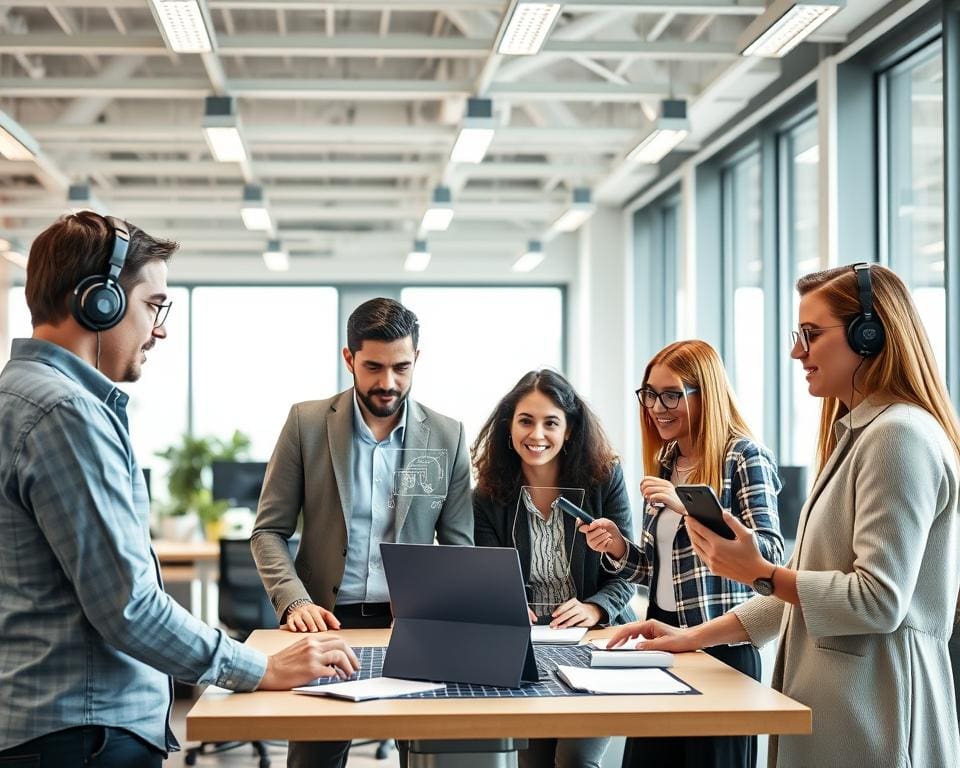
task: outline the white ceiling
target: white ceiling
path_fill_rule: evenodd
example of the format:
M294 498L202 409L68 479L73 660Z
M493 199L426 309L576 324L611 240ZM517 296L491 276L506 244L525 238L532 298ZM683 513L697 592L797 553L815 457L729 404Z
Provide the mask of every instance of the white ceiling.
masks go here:
M452 187L456 218L448 232L434 234L429 243L443 275L456 275L457 264L488 279L510 279L508 267L527 239L541 237L565 207L574 186L588 186L602 204L620 205L656 176L656 169L624 163L624 156L648 130L661 97L689 98L693 132L681 149L692 150L780 74L779 61L738 58L735 41L764 6L755 0L583 0L566 4L541 54L508 58L492 51L509 4L508 0L345 0L321 3L302 0L206 0L216 37L215 54L176 55L167 48L146 0L0 0L0 109L23 125L39 143L44 156L38 163L0 160L0 232L26 243L66 207L66 186L87 179L105 207L154 233L182 241L184 270L224 269L225 257L260 257L266 235L245 230L239 213L244 180L263 184L280 237L297 264L316 263L316 270L365 274L377 263L402 264L434 186L444 181ZM201 130L205 96L234 95L251 157L247 165L213 161ZM468 95L491 97L498 128L485 161L479 165L451 164L448 159ZM852 0L820 33L819 39L837 40L881 5L880 0Z

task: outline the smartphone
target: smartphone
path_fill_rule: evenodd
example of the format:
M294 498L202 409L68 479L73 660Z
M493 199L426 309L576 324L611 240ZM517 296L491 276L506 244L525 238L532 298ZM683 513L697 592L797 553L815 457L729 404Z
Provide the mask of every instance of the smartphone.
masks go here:
M712 531L725 539L732 540L737 537L723 520L722 507L712 487L707 485L677 485L676 491L681 501L689 514Z
M594 519L591 515L580 507L574 504L564 497L559 495L556 500L556 506L565 513L587 525L593 524Z

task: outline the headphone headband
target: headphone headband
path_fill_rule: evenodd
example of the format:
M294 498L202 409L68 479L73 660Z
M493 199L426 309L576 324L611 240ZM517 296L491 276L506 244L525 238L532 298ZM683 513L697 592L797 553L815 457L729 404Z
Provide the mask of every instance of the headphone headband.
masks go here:
M867 320L872 319L873 310L872 281L869 263L858 263L852 266L856 275L858 286L859 300L861 307L861 313Z

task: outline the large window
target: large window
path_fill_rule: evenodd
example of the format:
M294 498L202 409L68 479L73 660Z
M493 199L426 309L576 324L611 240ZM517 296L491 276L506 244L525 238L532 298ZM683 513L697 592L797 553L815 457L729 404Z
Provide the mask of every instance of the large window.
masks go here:
M781 401L783 415L787 417L780 461L785 464L806 465L813 461L817 436L820 400L809 395L801 364L790 358L792 343L787 331L797 326L799 310L799 295L795 289L797 278L819 269L819 154L817 120L815 115L780 134L781 204L781 248L786 255L787 281L780 295L789 310L780 333L781 362L785 386Z
M764 273L761 220L761 164L759 152L752 152L723 171L723 254L733 290L732 329L727 347L727 365L732 374L733 384L745 417L755 434L764 435L765 336Z
M885 95L886 146L887 178L887 249L890 266L908 283L930 338L941 372L945 371L947 338L944 244L944 186L943 61L941 43L937 41L886 71L881 78L881 90Z
M468 438L471 442L497 403L526 371L547 366L563 371L563 296L560 288L445 288L424 287L403 289L400 301L417 314L420 324L420 356L415 373L414 396L425 405L464 422Z
M199 287L193 290L193 368L193 425L195 434L228 437L237 428L251 437L253 458L268 459L291 405L298 401L329 397L337 391L337 369L339 364L337 290L326 287Z

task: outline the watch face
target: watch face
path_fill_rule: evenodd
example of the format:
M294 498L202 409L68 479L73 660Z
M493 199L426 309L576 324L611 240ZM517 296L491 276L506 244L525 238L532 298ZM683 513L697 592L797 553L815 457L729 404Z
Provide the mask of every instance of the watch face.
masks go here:
M758 578L753 583L754 590L761 596L769 596L773 594L774 590L774 585L772 580L767 578Z

